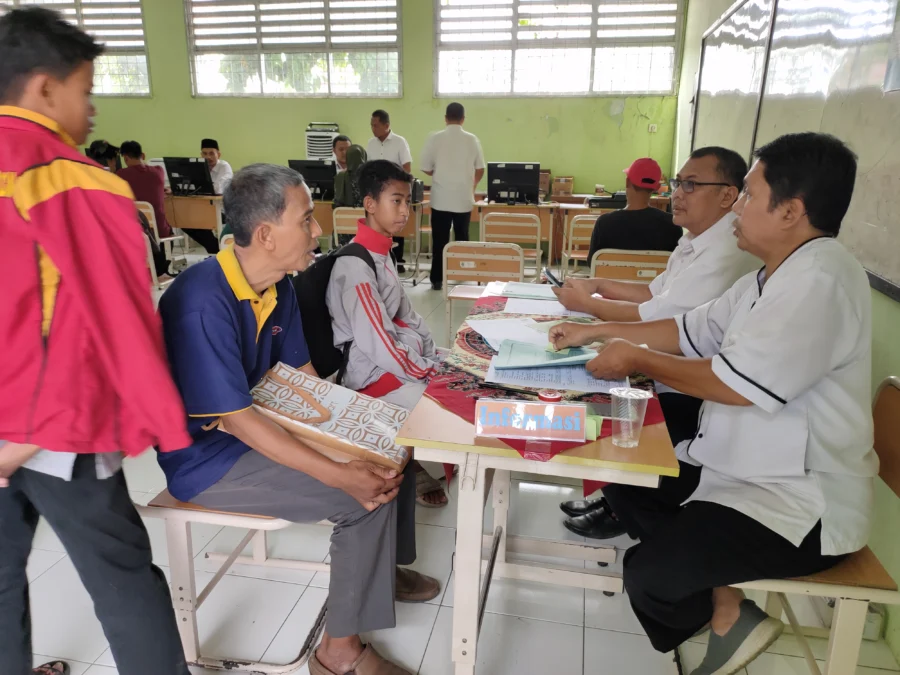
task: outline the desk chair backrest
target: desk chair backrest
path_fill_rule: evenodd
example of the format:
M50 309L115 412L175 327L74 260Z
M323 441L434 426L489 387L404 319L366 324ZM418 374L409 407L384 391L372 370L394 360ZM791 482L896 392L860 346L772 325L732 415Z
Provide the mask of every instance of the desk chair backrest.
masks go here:
M524 254L522 248L516 244L483 242L451 242L444 249L444 269L443 284L446 294L449 282L472 281L486 283L493 281L514 282L524 282Z
M234 234L226 234L221 237L220 243L220 247L223 248L229 246L233 246L234 242Z
M155 236L158 242L160 238L154 210L150 203L143 201L135 201L135 204L138 210L146 217Z
M885 483L896 495L900 497L900 377L888 377L881 384L876 394L873 408L874 430L874 447L880 461L880 468L879 475Z
M591 277L599 278L641 282L649 284L657 276L665 270L670 254L665 251L636 251L617 249L601 249L595 253L591 261Z
M338 207L333 210L333 244L336 248L339 244L338 235L346 235L355 236L357 229L359 219L365 217L365 211L363 208L345 207Z
M482 216L480 224L480 239L484 242L514 243L524 247L540 250L541 222L539 216L534 214L493 212Z
M569 221L566 233L566 240L564 246L564 250L570 255L578 251L586 251L589 249L594 227L598 216L593 214L583 214L572 217Z

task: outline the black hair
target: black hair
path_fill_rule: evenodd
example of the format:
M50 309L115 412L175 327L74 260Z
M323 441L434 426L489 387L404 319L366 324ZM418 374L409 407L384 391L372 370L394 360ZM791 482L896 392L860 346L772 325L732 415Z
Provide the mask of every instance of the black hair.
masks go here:
M334 150L338 142L345 142L352 143L350 138L345 135L338 135L333 139L332 148Z
M86 33L64 20L58 12L38 7L29 8L12 10L0 19L0 102L14 102L21 95L25 82L29 76L41 72L63 81L82 64L94 61L105 49Z
M371 116L378 119L382 124L390 124L390 116L385 110L379 109L373 112Z
M457 122L462 121L465 116L465 110L463 105L457 102L453 102L447 105L445 116L448 121Z
M626 183L631 185L632 188L637 191L642 193L646 193L651 196L655 189L639 185L636 184L626 177Z
M715 146L707 146L691 152L690 159L698 159L709 156L715 157L717 161L717 172L721 181L741 190L743 185L744 178L749 170L744 158L734 151L723 147Z
M754 151L754 155L762 165L763 175L771 190L770 209L795 198L803 201L809 221L815 228L831 236L837 236L852 197L857 169L857 156L840 140L833 135L811 132L784 135Z
M413 176L401 167L387 160L373 160L363 164L358 171L357 181L361 198L369 196L377 200L388 183L394 181L412 184Z
M119 148L122 155L133 159L140 159L144 153L139 142L135 141L124 141Z
M92 142L86 150L86 155L95 161L102 164L106 164L108 160L115 160L119 155L121 149L102 139L97 139Z

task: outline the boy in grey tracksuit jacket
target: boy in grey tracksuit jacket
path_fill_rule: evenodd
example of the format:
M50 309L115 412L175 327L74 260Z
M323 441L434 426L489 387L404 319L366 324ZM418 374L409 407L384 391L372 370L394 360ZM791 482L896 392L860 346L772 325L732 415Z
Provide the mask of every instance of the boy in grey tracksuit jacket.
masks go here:
M335 346L340 349L347 341L352 342L342 386L412 409L421 397L428 380L439 364L434 342L425 321L413 308L402 286L390 254L394 232L402 230L409 215L409 184L384 178L378 187L368 186L369 196L362 191L367 217L360 220L354 241L364 246L375 261L375 272L361 259L351 256L340 257L335 261L327 290L326 301L332 320Z

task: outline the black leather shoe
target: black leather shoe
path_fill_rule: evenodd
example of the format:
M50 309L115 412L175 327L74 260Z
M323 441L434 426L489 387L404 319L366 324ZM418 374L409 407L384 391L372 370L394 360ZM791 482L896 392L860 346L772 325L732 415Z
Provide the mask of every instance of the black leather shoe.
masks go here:
M626 533L626 529L622 523L614 517L609 507L596 509L584 515L568 518L564 522L565 528L578 535L595 539L607 539L614 538Z
M575 500L560 503L560 509L568 516L573 517L577 517L602 508L608 508L608 502L603 498L591 500Z

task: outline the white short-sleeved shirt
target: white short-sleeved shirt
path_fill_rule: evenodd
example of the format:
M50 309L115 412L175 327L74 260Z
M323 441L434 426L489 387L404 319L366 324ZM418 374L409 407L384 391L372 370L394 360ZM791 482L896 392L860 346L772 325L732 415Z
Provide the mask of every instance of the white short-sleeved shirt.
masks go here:
M228 162L220 158L214 167L210 170L211 176L216 194L222 195L230 183L233 177L233 172L232 168Z
M458 124L448 124L444 130L432 134L428 139L422 152L421 167L422 171L432 171L431 205L433 209L455 213L465 213L470 211L474 205L474 175L476 170L485 168L484 159L480 142L476 136L466 131Z
M691 310L719 297L744 275L761 267L762 263L755 257L739 249L733 231L734 213L729 212L707 230L698 236L687 234L680 239L677 247L669 258L665 271L654 279L649 286L652 298L637 307L643 321L666 319ZM656 383L657 393L677 393L677 391L661 383Z
M873 449L873 424L871 410L871 299L867 276L858 261L835 239L824 237L809 241L793 252L767 280L764 270L745 276L720 298L677 318L682 352L689 357L711 358L713 372L729 387L753 403L749 406L731 406L706 401L701 409L697 435L675 449L680 459L703 467L698 487L688 501L698 500L718 503L742 512L798 546L820 519L822 554L833 555L855 552L866 544L870 528L878 461Z
M372 137L368 142L366 151L368 160L377 160L382 159L390 161L401 167L407 163L412 163L412 158L408 143L402 136L390 132L383 142L376 137Z
M649 289L653 297L637 307L643 322L667 318L692 310L720 296L745 274L762 266L758 259L738 248L733 232L734 212L729 212L707 230L698 236L687 234L680 239L677 247L670 257L665 270L650 283Z

